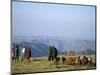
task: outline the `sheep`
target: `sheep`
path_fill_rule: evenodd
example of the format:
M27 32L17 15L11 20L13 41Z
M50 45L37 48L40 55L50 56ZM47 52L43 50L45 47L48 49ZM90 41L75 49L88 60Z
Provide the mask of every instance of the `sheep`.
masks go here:
M80 65L82 64L80 56L76 57L76 59L75 64Z
M92 64L92 57L88 57L84 56L81 58L81 56L76 57L75 55L75 57L73 56L69 57L65 58L67 57L62 57L62 62L64 65L65 61L67 65L83 65ZM57 60L56 58L56 62L59 62ZM60 58L59 57L59 59L60 59Z
M62 57L62 63L64 64L66 61L66 57Z
M85 56L83 56L81 61L83 65L89 64L88 63L88 58Z
M60 57L56 57L54 61L55 64L57 65L59 63L60 59Z
M92 64L92 57L89 57L88 59L88 63L91 64Z
M85 65L88 64L92 64L92 57L89 57L83 56L81 60L80 56L79 56L77 57L76 58L76 64L79 65L83 65L81 64Z
M76 60L76 57L68 57L67 60L67 64L70 65L74 65Z

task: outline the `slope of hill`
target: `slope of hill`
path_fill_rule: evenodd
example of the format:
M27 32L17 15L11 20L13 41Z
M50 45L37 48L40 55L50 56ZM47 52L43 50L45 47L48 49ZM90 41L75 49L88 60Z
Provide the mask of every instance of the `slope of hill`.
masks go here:
M27 48L29 47L31 49L32 53L32 55L33 57L46 56L48 55L48 45L40 43L36 43L28 42L23 42L19 43L13 43L14 47L18 44L20 48L22 48L24 43L24 47Z
M26 38L22 39L24 38L22 36L20 40L20 38L16 39L18 38L14 39L15 40L11 43L14 45L18 44L21 48L24 44L24 47L30 47L32 51L32 56L36 57L39 56L47 56L48 54L48 49L49 45L54 45L60 52L64 51L68 51L73 50L76 52L82 51L90 54L93 53L91 54L95 53L95 41L91 40L74 40L72 39L73 40L69 39L64 40L66 39L51 38L38 38L40 37L36 38L38 37L32 38L27 39L29 38L24 39Z

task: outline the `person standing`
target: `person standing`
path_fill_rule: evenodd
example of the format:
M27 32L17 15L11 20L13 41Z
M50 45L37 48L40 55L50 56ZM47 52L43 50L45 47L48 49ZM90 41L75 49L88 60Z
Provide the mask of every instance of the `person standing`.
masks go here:
M55 47L54 45L53 48L53 59L57 58L58 52L56 48Z
M49 53L48 58L49 61L53 61L53 49L51 45L48 50L48 55Z
M26 55L27 59L27 63L30 63L31 53L31 49L29 48L27 48Z
M13 48L13 57L15 64L17 61L17 48L15 48L17 47Z
M21 51L21 63L24 63L25 55L25 48L22 48Z
M14 49L12 45L11 54L12 61L14 61Z
M12 53L11 51L12 57L12 61L16 62L14 63L18 62L19 55L18 46L19 45L17 45L13 47L12 45Z
M17 63L19 61L20 51L20 49L18 45L16 47L17 51L16 49L16 53L17 59L16 57Z

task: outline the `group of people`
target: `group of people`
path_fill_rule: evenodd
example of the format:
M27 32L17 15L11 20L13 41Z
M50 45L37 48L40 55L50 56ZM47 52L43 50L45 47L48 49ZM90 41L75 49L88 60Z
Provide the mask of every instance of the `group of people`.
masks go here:
M12 55L12 61L14 61L16 63L20 61L22 62L20 63L24 63L25 57L27 59L27 63L30 63L31 53L31 49L29 48L22 47L22 48L18 45L14 46L16 47L12 47L12 53L11 51ZM57 59L58 51L54 46L49 46L48 53L48 60L51 61L53 61L56 57Z
M50 46L48 50L48 55L49 53L48 58L48 60L51 61L53 61L56 57L57 59L58 51L54 46Z
M29 48L23 48L25 47L21 48L17 45L15 46L17 47L12 47L12 59L15 63L19 61L19 57L20 59L20 60L23 64L25 59L26 57L27 59L27 63L30 63L31 53L31 49Z

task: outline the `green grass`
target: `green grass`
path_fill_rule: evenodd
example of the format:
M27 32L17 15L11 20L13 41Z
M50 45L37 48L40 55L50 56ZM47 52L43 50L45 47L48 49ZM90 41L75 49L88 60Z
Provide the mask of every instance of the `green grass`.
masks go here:
M47 57L39 57L35 58L32 58L30 64L27 64L26 59L23 65L21 62L16 63L12 63L11 67L12 73L27 73L34 72L32 73L39 72L43 72L58 71L65 71L74 70L89 69L94 69L97 67L94 65L73 65L62 64L61 62L57 65L53 64L55 63L51 61L48 61ZM93 59L95 58L94 54L93 56L92 54ZM95 60L93 60L93 63L95 64Z

